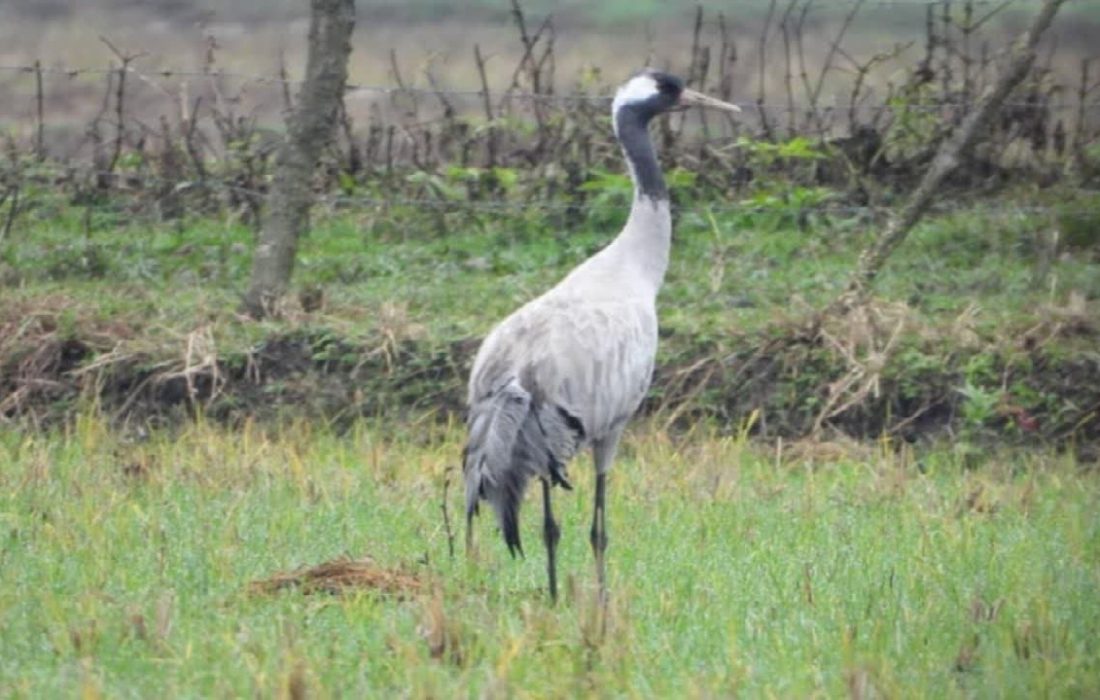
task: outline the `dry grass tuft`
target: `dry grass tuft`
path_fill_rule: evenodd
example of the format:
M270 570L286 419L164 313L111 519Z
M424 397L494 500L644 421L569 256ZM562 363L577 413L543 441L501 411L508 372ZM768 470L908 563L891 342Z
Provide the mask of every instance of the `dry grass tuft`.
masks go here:
M424 623L417 629L428 645L431 658L438 660L444 660L456 666L463 666L466 658L463 630L454 617L448 615L444 608L442 595L437 591L424 605Z
M812 436L791 441L781 441L777 446L777 455L785 464L820 463L871 461L875 455L875 446L864 441L858 441L838 431L834 431L828 438L821 436Z
M956 512L959 517L968 513L982 514L984 515L996 513L1000 508L1000 500L998 494L987 486L979 483L966 492L957 505Z
M1100 334L1100 309L1097 304L1089 302L1083 293L1071 290L1064 305L1051 302L1041 308L1040 321L1021 335L1022 345L1028 349L1042 347L1056 339L1078 337L1088 339L1093 339Z
M882 374L898 344L903 331L913 325L915 314L905 303L874 300L853 308L844 314L824 317L819 333L825 344L844 360L849 370L842 377L829 385L827 399L814 422L812 433L819 436L826 421L861 403L870 396L878 398L881 390L880 382Z
M278 573L270 578L251 582L249 587L251 592L257 594L268 594L295 587L305 594L321 593L338 594L360 590L373 591L406 599L425 590L426 582L421 578L409 572L396 569L389 569L379 566L368 557L361 559L343 557L311 567L305 567L289 572Z

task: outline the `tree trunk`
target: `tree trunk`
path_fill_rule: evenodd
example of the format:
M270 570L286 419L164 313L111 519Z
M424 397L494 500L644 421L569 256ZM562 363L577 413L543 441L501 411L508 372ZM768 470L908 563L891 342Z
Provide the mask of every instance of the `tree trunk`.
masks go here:
M863 300L888 257L905 238L927 209L943 181L954 170L1008 96L1030 72L1035 59L1037 44L1065 0L1045 0L1029 28L1016 41L1011 51L1007 67L997 80L982 96L972 112L968 114L953 134L940 147L936 156L901 212L891 218L886 229L878 239L861 254L856 269L845 290L829 307L834 310L850 309Z
M246 313L257 319L269 314L288 287L293 267L299 235L307 228L312 195L311 180L322 150L331 136L347 79L347 67L355 16L354 0L310 0L311 16L306 74L297 97L297 103L289 117L287 135L277 154L264 224L253 258L250 286L244 301Z

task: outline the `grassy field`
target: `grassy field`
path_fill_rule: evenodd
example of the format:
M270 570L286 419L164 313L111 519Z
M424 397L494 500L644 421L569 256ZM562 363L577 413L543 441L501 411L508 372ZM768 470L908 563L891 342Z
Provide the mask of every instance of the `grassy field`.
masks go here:
M224 430L202 422L128 442L89 416L63 432L36 435L0 434L0 694L11 697L359 696L395 693L414 697L497 696L876 696L1089 697L1100 693L1100 523L1098 474L1060 456L1024 453L993 455L979 468L964 469L949 451L912 452L846 444L798 443L772 451L700 430L675 440L644 425L629 436L610 485L610 606L606 637L599 634L587 537L591 490L588 462L573 465L576 493L558 495L557 509L565 534L559 556L567 581L560 605L547 604L535 498L524 512L528 559L511 561L486 520L478 522L479 562L449 558L440 508L445 469L456 462L461 436L451 427L407 426L402 433L382 432L366 424L338 437L303 422L278 432ZM252 593L249 582L346 554L403 572L422 587L401 597L361 588L344 594ZM460 508L457 488L450 489L452 514Z
M1038 326L1048 363L1086 361L1094 351L1098 266L1088 235L1039 264L1043 233L1061 210L1093 212L1085 195L1048 192L970 204L922 223L883 274L874 304L889 311L882 334L905 319L904 352L887 353L886 372L919 383L922 369L968 356L948 394L969 390L961 439L944 442L749 441L749 413L736 425L704 421L670 433L662 414L634 425L612 479L609 511L611 604L601 635L587 536L593 488L587 459L572 466L576 493L557 495L564 595L557 608L547 602L536 502L525 510L526 560L512 561L487 519L479 521L477 564L450 558L440 504L462 443L456 416L438 409L438 391L454 389L453 376L406 383L400 369L335 373L330 380L363 392L399 387L414 400L386 417L342 422L339 431L287 400L285 420L226 426L200 417L149 430L139 414L111 415L88 392L53 430L4 424L0 439L0 696L104 696L571 696L1090 696L1100 693L1100 522L1096 465L1043 449L999 451L980 439L1003 397L1063 411L1061 399L1025 393L989 357L1006 352L1018 365L1033 361L1019 339ZM398 208L319 211L301 251L295 289L321 288L325 303L309 313L291 298L282 318L258 324L234 311L246 274L252 231L228 216L157 223L121 205L82 209L38 192L0 251L4 358L73 338L90 345L85 366L131 356L160 369L238 356L273 335L300 330L328 332L392 359L407 341L435 350L483 334L494 320L602 245L621 222L622 204L612 191L586 210L587 219L567 229L552 209ZM662 366L676 366L693 347L721 357L738 342L833 296L877 225L869 220L800 209L763 191L755 204L681 202L669 281L662 295ZM375 582L404 581L401 595L364 587L342 593L257 592L251 582L345 556L372 561ZM243 415L278 402L282 379L268 380ZM461 550L459 487L452 483L449 504ZM790 385L805 396L826 377L805 374L814 385ZM339 399L353 413L365 399L357 393Z
M541 164L468 160L410 163L351 140L346 173L338 144L298 253L292 291L262 323L239 313L257 231L254 211L267 186L263 133L222 134L226 148L192 155L190 175L165 120L163 152L145 148L155 116L231 86L146 73L162 66L271 73L279 55L300 67L304 23L272 19L293 9L287 1L235 4L208 24L191 16L213 3L174 3L176 15L56 3L0 10L2 132L9 140L0 191L0 697L595 697L1100 697L1100 361L1100 201L1094 187L1100 152L1087 138L1073 163L1057 148L1006 140L999 161L961 173L884 269L866 305L820 315L912 184L911 152L936 125L899 107L907 127L883 141L891 168L853 180L834 172L839 153L806 139L725 142L728 161L665 150L676 218L671 265L659 299L661 346L653 388L625 442L610 485L610 607L598 609L588 538L593 486L587 458L572 466L576 492L559 494L561 603L548 603L536 497L525 510L526 559L511 560L488 517L478 522L478 555L468 562L461 551L460 415L471 352L492 324L602 247L623 224L631 190L619 161L564 151ZM398 13L385 3L368 4L357 35L352 81L392 85L391 51L412 85L475 86L470 46L486 51L491 85L510 80L520 46L505 4L481 0L459 19L437 0L419 0ZM558 87L580 81L593 90L647 60L683 67L693 41L687 4L531 2L530 13L560 12ZM105 76L63 71L105 64L99 32L125 49L144 49L121 124L138 124L104 174L65 141L97 138ZM742 4L731 28L740 51L732 93L748 101L758 76L774 88L783 64L753 50L764 0ZM866 58L921 26L922 8L870 3L844 47ZM1066 14L1050 70L1072 76L1100 0L1080 0ZM844 9L824 2L807 37L810 62L828 50ZM36 75L17 66L39 59L45 63L43 159L33 155ZM236 103L263 124L281 124L278 85ZM355 95L349 108L360 131L385 121ZM307 568L324 563L328 588L356 576L336 593L302 583ZM996 38L1025 16L1006 12L989 29ZM530 145L530 124L514 123L513 146ZM353 168L351 153L368 152L366 169ZM588 123L581 111L560 124Z
M294 288L323 287L327 306L311 317L289 314L288 324L333 325L357 334L389 321L398 336L460 337L484 334L497 319L556 282L575 265L604 246L625 221L629 193L616 183L582 206L583 220L563 223L564 203L424 201L422 205L365 205L315 210L312 229L303 237L295 269ZM10 300L45 303L44 309L60 313L71 303L69 331L84 322L154 323L185 331L194 322L213 322L221 340L237 345L270 328L240 322L233 309L247 282L254 231L230 215L160 222L120 202L100 208L73 207L47 194L22 217L0 251L0 279ZM695 201L686 191L676 212L672 260L662 295L662 322L673 335L701 329L754 328L840 292L860 250L874 239L881 222L842 206L832 213L827 205L834 195L819 189L786 188L777 183L742 201ZM877 288L883 300L908 304L929 323L950 323L975 303L981 307L971 321L984 334L1029 322L1049 304L1063 305L1071 293L1100 301L1100 264L1093 249L1100 198L1068 188L1039 195L1025 190L978 202L960 202L924 221L883 272ZM1039 269L1045 229L1073 225L1074 241L1066 233L1043 273ZM149 340L151 335L136 327L119 340Z

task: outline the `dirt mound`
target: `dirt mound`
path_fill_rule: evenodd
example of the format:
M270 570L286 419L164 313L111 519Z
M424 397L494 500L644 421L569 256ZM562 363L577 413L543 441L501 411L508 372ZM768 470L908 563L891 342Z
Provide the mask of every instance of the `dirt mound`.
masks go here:
M767 439L841 434L856 439L891 437L909 441L945 435L969 440L1074 446L1095 451L1100 444L1100 364L1094 351L1100 335L1096 305L1081 299L1010 327L991 329L978 326L968 311L951 322L931 323L902 303L879 303L859 311L809 324L797 314L763 329L720 337L669 333L664 339L652 391L642 410L670 428L687 428L701 420L714 420L725 427L751 426L751 434ZM462 413L467 371L478 343L476 338L353 338L323 328L276 332L244 351L220 352L209 330L196 330L175 343L144 352L124 352L102 338L102 329L80 327L64 332L45 316L32 334L24 322L17 344L0 338L0 420L23 421L38 427L67 422L91 401L119 424L168 425L199 415L222 423L316 418L341 431L363 418L402 420L434 413L444 420Z
M368 557L360 559L342 557L311 567L303 567L290 572L280 572L267 579L253 581L248 588L255 594L268 594L292 588L307 594L321 593L336 594L358 591L374 591L404 599L424 591L427 587L426 580L407 570L381 567Z

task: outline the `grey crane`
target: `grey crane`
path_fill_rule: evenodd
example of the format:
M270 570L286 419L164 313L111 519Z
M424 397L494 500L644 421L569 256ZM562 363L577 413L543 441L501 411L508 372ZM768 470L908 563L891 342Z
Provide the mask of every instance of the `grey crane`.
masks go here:
M560 533L551 508L551 486L571 489L565 466L579 450L591 446L595 468L595 504L590 540L595 558L601 600L606 600L606 481L625 425L643 400L650 384L658 340L656 297L666 271L671 240L671 221L668 191L647 128L652 119L663 112L695 105L740 112L738 107L685 88L680 78L647 68L618 88L612 106L613 129L624 153L634 185L634 198L626 225L610 244L575 268L553 288L529 302L499 323L484 340L474 360L468 387L468 439L463 458L467 516L467 550L472 548L473 518L482 499L491 503L510 554L522 553L518 522L521 501L531 477L541 480L544 512L543 529L550 597L557 600L556 553Z

